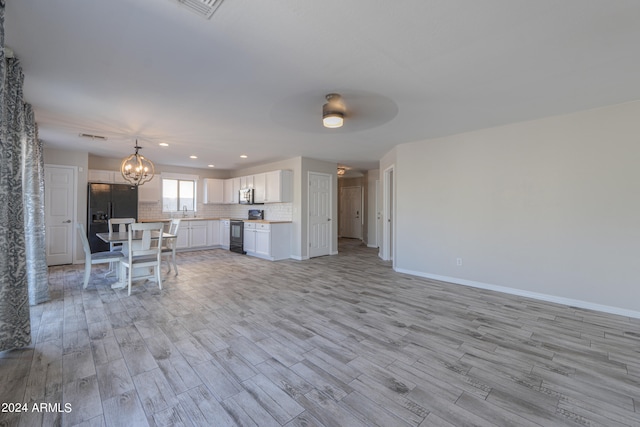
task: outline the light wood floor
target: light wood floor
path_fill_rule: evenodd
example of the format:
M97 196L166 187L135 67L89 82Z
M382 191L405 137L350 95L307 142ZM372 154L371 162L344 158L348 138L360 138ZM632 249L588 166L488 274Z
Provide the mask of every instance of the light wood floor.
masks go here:
M27 413L0 412L0 425L169 426L430 426L545 426L568 425L640 426L640 321L394 273L373 251L353 241L342 241L340 255L304 261L269 262L220 250L202 251L179 255L180 276L166 275L162 292L151 282L135 285L130 298L124 290L111 290L109 280L94 274L87 290L82 290L82 266L64 266L49 269L53 301L32 308L33 345L26 349L0 353L0 403L27 403ZM33 412L32 404L59 403L61 411Z

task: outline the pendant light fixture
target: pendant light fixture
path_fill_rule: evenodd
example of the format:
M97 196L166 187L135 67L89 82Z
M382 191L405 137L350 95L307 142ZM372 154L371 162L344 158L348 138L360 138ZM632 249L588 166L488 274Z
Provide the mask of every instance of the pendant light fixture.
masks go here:
M154 166L152 162L137 152L143 147L139 147L136 139L135 153L124 159L121 164L121 173L124 179L131 184L137 186L142 185L152 179L154 175Z
M342 101L341 95L334 93L326 95L327 103L323 105L323 125L327 128L339 128L343 126L344 122L345 107Z

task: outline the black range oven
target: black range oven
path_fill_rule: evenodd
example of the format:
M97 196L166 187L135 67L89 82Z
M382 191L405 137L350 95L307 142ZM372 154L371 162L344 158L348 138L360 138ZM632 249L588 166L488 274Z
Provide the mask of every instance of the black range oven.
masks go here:
M231 219L230 222L230 251L236 252L242 254L247 254L243 249L243 240L244 222L243 220Z

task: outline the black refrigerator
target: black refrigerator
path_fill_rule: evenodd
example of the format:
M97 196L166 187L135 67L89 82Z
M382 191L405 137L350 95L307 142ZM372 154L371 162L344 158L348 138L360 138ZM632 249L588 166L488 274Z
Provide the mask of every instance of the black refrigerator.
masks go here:
M137 187L126 184L113 184L91 183L88 186L88 238L90 247L92 253L109 250L109 245L97 237L96 233L108 232L108 218L135 218L137 222L138 206L138 192Z

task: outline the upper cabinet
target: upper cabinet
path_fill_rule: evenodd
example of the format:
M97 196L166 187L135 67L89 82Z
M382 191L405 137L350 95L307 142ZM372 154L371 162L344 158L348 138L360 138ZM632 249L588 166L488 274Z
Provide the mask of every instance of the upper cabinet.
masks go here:
M115 183L115 177L116 173L121 176L120 172L108 171L104 170L100 170L88 169L88 182L95 183Z
M233 178L224 180L224 187L223 191L224 197L224 203L228 204L239 203L240 178Z
M149 181L138 187L138 203L156 203L160 202L162 198L161 193L161 179L157 174ZM112 171L89 169L88 172L88 182L93 183L127 184L131 184L124 179L119 171Z
M264 203L275 203L292 202L292 172L287 170L279 170L265 173L265 184Z
M254 203L265 203L266 181L266 173L262 173L253 176L254 192Z
M265 203L279 203L292 201L292 189L293 185L292 180L293 175L291 171L287 170L278 170L274 171L236 178L225 181L225 203L238 203L238 190L245 188L254 188L254 203L260 204ZM228 193L231 189L232 184L234 187L233 194L235 199L231 200ZM231 180L236 180L231 184Z
M203 203L208 204L220 204L225 203L224 194L225 180L219 179L213 179L207 178L203 180L204 184L203 193L204 191Z
M150 181L146 182L138 187L138 199L139 203L159 203L162 199L162 194L161 183L162 179L156 174Z
M254 176L253 175L249 176L240 177L240 189L249 189L254 188Z

